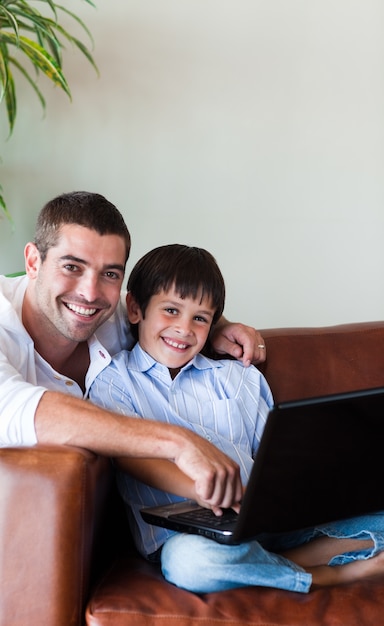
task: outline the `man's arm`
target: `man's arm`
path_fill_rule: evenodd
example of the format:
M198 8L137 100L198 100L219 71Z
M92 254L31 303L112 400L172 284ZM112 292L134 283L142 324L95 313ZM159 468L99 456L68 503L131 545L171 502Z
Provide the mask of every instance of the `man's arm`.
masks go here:
M252 363L256 364L264 362L266 358L266 350L264 341L260 333L252 327L239 323L235 323L229 322L222 316L212 331L210 339L213 349L219 354L225 355L228 354L243 362L244 366L248 366Z
M38 443L71 445L82 447L103 455L114 457L132 457L169 459L175 463L194 483L197 496L210 505L217 507L228 507L242 499L242 489L239 470L237 464L207 441L186 429L153 421L127 417L100 408L87 401L67 396L58 392L47 391L42 396L35 414L35 426Z

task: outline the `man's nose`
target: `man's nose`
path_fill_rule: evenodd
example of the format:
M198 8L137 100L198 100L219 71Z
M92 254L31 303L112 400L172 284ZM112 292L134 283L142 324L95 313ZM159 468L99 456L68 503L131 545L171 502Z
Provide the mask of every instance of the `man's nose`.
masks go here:
M89 302L95 301L100 295L100 293L98 277L93 274L84 274L82 278L81 282L79 286L79 295Z

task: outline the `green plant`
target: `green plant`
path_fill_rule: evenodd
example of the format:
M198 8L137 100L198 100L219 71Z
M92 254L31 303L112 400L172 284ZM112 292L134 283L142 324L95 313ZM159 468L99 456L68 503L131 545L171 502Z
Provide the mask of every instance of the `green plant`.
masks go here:
M79 49L97 71L95 63L88 47L59 23L59 16L65 14L75 21L87 35L93 45L92 36L82 20L64 6L58 4L52 0L0 0L0 103L5 103L10 136L16 120L17 106L16 87L13 72L15 68L21 73L31 86L39 100L44 112L46 107L46 102L36 80L41 72L56 85L63 89L70 99L71 93L63 71L62 52L65 48L65 43L69 42ZM0 186L0 209L10 220L10 215ZM40 12L35 6L39 4L44 12ZM95 6L91 0L85 0L88 4ZM27 61L27 67L23 66Z

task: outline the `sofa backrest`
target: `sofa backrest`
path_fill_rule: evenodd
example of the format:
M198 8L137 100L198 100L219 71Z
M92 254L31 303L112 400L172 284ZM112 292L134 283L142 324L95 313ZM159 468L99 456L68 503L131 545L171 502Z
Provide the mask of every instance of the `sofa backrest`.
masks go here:
M263 372L271 387L276 402L326 395L333 393L384 386L384 322L368 322L325 327L269 329L261 330L267 349L267 361L259 369Z

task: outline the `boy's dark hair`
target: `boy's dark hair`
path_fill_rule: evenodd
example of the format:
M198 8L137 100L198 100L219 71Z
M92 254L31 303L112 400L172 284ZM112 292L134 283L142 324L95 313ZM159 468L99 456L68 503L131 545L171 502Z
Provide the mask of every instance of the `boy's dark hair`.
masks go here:
M135 265L129 277L127 287L140 308L141 312L144 318L150 298L162 291L168 291L173 286L181 298L189 297L196 298L197 296L210 298L215 311L213 324L219 319L223 312L225 300L225 286L222 274L213 256L205 249L178 244L171 244L158 247L144 255ZM132 324L131 329L133 336L138 340L138 330L136 324Z
M63 194L51 200L42 208L37 219L35 237L35 244L40 254L42 262L44 261L50 248L56 245L59 235L60 228L64 225L69 224L79 225L94 230L101 235L111 234L120 236L125 240L126 250L126 260L128 259L131 243L129 231L121 214L116 207L103 196L99 194L82 191L77 191Z

